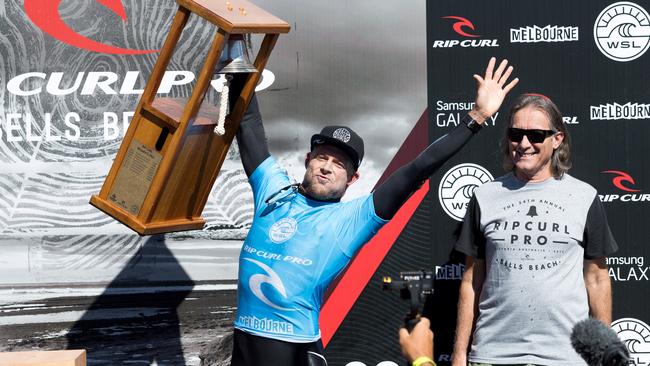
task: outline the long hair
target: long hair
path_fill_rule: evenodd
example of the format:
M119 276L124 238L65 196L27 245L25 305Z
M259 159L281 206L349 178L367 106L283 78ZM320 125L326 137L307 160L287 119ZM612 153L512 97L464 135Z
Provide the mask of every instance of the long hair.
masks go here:
M561 178L571 167L570 152L570 145L571 139L568 131L563 121L561 113L557 106L547 97L542 94L522 94L515 100L509 112L507 128L512 126L514 115L519 111L525 108L530 107L537 109L545 113L548 117L550 121L552 129L563 133L564 139L558 148L553 151L551 159L551 165L552 175L557 179ZM501 142L501 147L503 154L503 168L509 172L514 170L514 165L509 150L509 143L506 127Z

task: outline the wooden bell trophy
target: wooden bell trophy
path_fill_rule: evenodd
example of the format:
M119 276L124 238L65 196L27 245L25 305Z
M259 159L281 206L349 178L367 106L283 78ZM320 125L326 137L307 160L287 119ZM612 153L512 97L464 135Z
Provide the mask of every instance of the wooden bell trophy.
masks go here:
M203 228L205 221L201 215L213 185L271 52L280 34L289 32L290 25L246 0L176 0L179 6L170 30L116 157L99 194L91 197L91 204L142 235L146 235ZM189 99L173 98L157 98L156 94L182 31L193 12L219 28ZM249 70L243 87L228 115L215 106L209 104L204 98L219 62L224 59L222 53L233 40L240 41L250 34L265 34L261 46L253 65L254 69Z

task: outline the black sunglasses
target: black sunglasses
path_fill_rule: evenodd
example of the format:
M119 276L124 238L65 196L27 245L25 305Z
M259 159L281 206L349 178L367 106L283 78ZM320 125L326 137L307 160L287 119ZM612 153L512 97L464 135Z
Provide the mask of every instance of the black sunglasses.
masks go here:
M525 135L530 143L541 143L545 141L545 139L557 133L558 131L551 130L533 129L522 129L510 127L507 134L509 140L513 142L520 143Z

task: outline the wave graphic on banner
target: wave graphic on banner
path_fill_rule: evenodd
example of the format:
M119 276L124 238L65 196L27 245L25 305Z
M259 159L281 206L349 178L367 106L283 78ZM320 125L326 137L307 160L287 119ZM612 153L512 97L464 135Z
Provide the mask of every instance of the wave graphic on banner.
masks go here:
M40 244L32 253L41 257L38 263L40 270L56 271L69 270L104 269L126 263L142 244L143 238L132 235L66 235L62 236L45 236Z
M5 229L21 231L36 231L40 229L59 228L69 228L83 226L98 226L107 224L111 219L99 213L94 208L87 204L88 198L94 192L98 191L103 181L101 176L93 176L82 174L77 176L67 173L59 174L39 174L27 175L21 183L20 187L15 187L20 189L19 201L15 204L9 220Z
M247 177L241 169L236 170L221 171L215 184L205 208L204 207L203 216L206 221L206 229L209 229L227 226L239 229L246 229L250 228L253 218L253 199Z
M16 204L17 200L17 194L16 187L20 187L22 179L19 175L8 175L2 174L0 177L0 229L4 230L8 225L12 214L13 208Z
M100 190L105 178L105 173L37 173L0 174L0 226L2 233L45 234L68 234L72 231L62 229L90 229L105 226L115 226L115 220L88 204L89 197ZM224 171L219 176L203 214L207 224L207 229L248 229L252 222L253 201L243 170ZM78 164L77 168L84 167L84 164ZM60 165L53 162L53 166Z

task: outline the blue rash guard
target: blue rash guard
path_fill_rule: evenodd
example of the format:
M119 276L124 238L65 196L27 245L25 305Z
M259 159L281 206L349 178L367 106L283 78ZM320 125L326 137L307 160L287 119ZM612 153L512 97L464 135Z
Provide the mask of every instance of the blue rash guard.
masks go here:
M286 173L270 156L255 169L249 179L254 194L255 212L252 226L242 249L239 262L238 311L235 322L235 328L260 336L291 342L313 342L320 338L318 319L324 292L332 281L344 268L355 254L387 221L377 217L371 194L346 202L325 202L312 200L292 189L282 190L291 183Z

